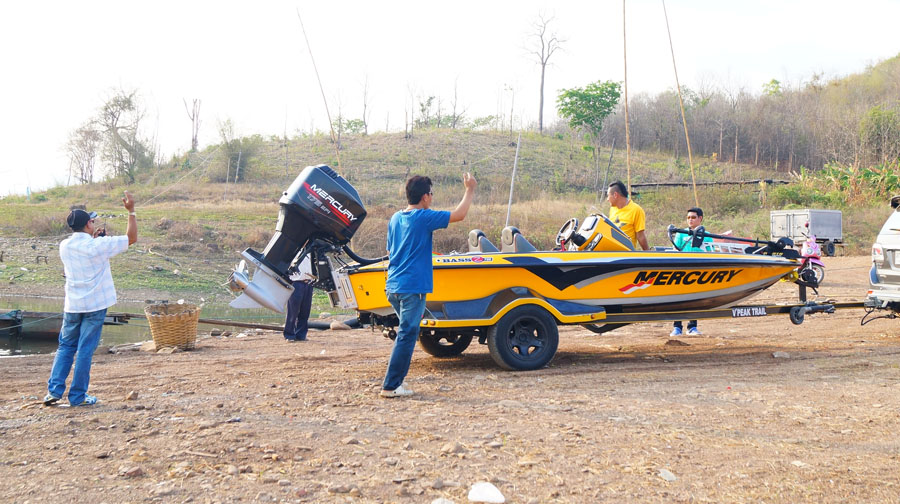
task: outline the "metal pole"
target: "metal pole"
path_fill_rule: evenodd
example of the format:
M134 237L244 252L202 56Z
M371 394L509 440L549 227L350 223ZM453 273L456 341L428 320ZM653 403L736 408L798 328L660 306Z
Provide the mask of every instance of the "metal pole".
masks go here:
M509 226L510 214L513 195L514 183L517 165L519 154L519 150L521 142L521 130L518 135L516 146L516 151L513 170L512 172L510 190L508 208L505 226Z

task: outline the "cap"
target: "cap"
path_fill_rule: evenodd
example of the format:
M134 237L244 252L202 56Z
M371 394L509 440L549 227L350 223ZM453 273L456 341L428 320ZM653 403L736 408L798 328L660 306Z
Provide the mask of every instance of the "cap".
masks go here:
M96 212L92 212L88 213L87 211L80 209L73 209L67 217L67 225L74 230L80 230L87 224L89 220L96 218Z

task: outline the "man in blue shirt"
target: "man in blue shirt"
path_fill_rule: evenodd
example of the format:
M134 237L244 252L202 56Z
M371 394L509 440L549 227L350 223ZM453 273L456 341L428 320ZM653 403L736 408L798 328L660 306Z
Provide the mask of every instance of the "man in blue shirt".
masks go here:
M387 297L399 318L399 326L380 395L389 398L413 395L413 391L405 386L404 381L409 369L412 355L418 337L420 322L424 313L426 294L433 291L432 250L432 234L434 230L445 228L451 223L462 221L466 216L473 199L477 183L474 177L467 172L462 179L466 192L454 211L436 211L430 209L433 199L432 182L429 177L415 175L406 181L407 208L392 215L389 225L387 239L389 262L386 286Z

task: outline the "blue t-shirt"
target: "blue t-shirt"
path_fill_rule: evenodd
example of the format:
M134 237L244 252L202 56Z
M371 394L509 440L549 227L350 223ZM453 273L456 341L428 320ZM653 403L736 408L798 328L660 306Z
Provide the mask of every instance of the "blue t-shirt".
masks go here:
M390 219L387 238L387 249L389 256L389 262L386 289L388 293L429 293L433 291L432 264L432 231L449 226L450 212L427 209L417 209L397 212Z

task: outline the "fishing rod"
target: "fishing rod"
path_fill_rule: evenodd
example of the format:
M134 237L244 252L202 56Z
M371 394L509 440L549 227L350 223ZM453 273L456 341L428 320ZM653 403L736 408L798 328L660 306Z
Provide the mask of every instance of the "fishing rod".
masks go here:
M520 146L521 142L521 130L520 130L516 144L516 150L513 171L512 170L510 189L508 208L505 226L509 226L511 207L513 197L514 183Z

